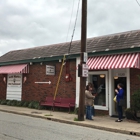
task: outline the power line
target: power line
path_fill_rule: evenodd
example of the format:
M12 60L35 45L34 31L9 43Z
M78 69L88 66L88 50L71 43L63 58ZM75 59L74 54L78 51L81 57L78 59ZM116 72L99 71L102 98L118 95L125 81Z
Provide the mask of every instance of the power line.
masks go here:
M72 43L75 31L77 21L78 17L79 9L80 4L80 0L79 0L77 10L75 22L73 31L70 44L68 51L68 55L70 52Z
M136 0L137 3L140 7L140 2L139 4L138 0Z
M68 37L71 24L71 22L73 14L74 4L74 0L73 1L72 8L70 20L69 22L69 26L67 34L66 41L67 42Z

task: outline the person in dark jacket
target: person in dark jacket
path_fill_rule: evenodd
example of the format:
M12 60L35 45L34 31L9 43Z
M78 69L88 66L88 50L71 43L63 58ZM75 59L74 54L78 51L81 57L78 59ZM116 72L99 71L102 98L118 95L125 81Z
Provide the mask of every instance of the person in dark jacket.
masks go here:
M118 120L115 121L117 122L122 122L123 112L122 105L121 101L122 102L124 98L124 93L123 86L120 82L117 86L118 90L116 88L115 91L117 95L117 104L118 116Z

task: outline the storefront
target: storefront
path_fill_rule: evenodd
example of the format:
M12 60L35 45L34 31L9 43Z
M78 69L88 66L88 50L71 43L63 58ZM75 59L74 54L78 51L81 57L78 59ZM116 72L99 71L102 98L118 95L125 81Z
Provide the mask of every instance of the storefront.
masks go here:
M124 86L125 96L125 107L123 108L129 108L130 106L130 100L131 96L130 91L131 87L130 86L131 79L130 75L130 71L136 70L139 71L140 67L140 54L138 53L125 53L123 54L118 54L101 56L89 57L87 64L88 64L89 68L89 75L87 80L87 84L89 82L93 84L96 91L96 93L98 93L94 102L95 106L95 109L100 110L108 111L110 116L116 115L117 114L116 105L113 99L115 95L115 89L117 88L117 84L121 82ZM133 78L134 76L136 81L137 75L135 74L134 73ZM78 92L80 91L77 91L77 95L76 97L78 98ZM77 59L77 63L79 63L79 59ZM77 81L79 80L77 77ZM77 101L78 104L78 99Z
M76 107L80 106L79 105L79 94L80 80L78 76L78 72L77 67L80 62L80 41L73 41L69 56L68 53L69 43L63 43L20 50L11 51L0 57L0 99L21 100L32 100L39 101L48 96L54 96L55 91L62 63L63 56L65 55L67 60L64 66L58 90L57 96L60 97L76 98ZM89 58L87 63L89 67L89 75L87 79L87 85L90 81L94 86L98 94L95 100L95 109L106 113L111 116L116 114L116 107L113 99L115 95L114 89L116 88L118 83L122 83L124 85L126 105L125 108L129 108L131 104L131 94L139 88L140 82L137 77L137 75L140 75L140 30L135 31L131 31L123 33L92 38L87 39L87 50Z

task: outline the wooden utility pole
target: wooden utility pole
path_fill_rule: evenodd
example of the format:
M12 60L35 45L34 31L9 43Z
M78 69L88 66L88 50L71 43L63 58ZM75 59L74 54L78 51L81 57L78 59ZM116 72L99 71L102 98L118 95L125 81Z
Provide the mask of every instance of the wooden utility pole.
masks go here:
M81 23L82 21L81 26L81 49L80 64L82 68L82 65L86 63L84 60L84 53L86 52L86 48L87 32L87 0L82 0L82 16ZM84 121L84 117L85 111L84 113L85 107L85 91L86 81L86 77L85 77L81 75L80 78L80 91L79 104L78 119L80 121Z

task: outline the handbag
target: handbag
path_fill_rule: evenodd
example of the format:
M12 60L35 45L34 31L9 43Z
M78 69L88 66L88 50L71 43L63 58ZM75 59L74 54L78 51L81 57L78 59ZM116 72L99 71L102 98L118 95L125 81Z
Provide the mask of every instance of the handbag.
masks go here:
M124 99L120 99L119 104L119 106L124 106Z
M117 103L117 96L115 96L113 100L115 100L113 101Z

